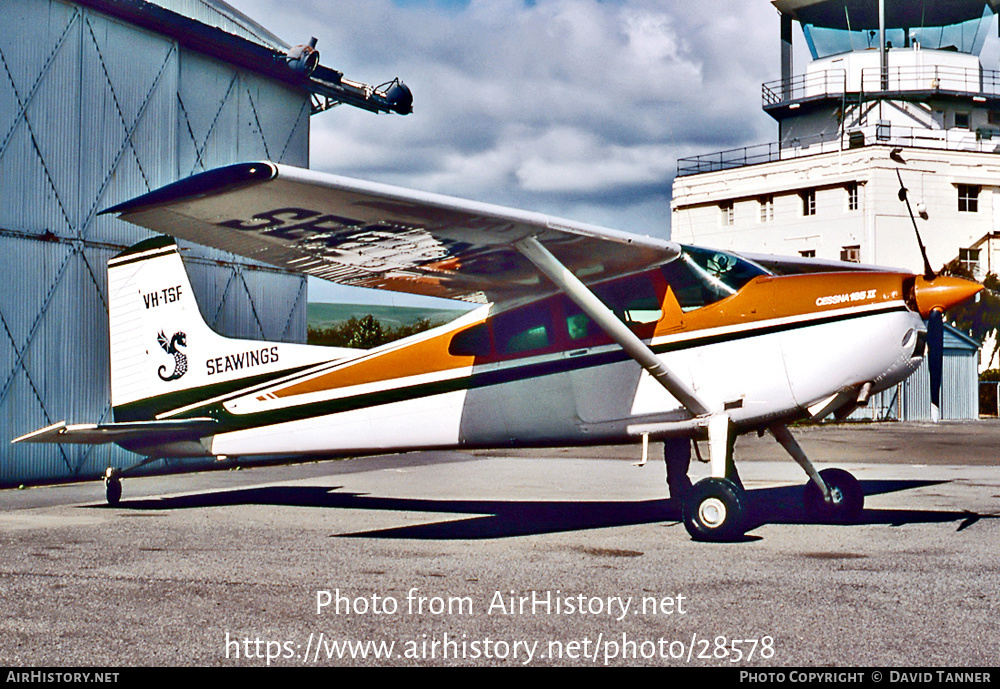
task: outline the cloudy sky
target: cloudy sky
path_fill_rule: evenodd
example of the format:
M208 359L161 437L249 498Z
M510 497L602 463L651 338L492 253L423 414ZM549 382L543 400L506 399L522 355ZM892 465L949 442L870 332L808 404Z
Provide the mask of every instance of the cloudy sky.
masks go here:
M760 108L760 83L780 77L778 16L768 0L661 1L526 0L228 0L232 5L293 45L316 35L323 64L343 71L346 77L375 85L398 76L414 91L413 115L379 115L341 106L312 118L311 166L315 169L543 212L642 234L668 235L670 190L677 158L775 140L778 127Z

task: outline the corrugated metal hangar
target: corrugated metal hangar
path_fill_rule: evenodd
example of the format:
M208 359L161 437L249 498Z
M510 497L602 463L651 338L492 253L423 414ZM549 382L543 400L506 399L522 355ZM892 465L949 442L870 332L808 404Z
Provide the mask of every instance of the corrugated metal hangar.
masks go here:
M232 162L265 159L308 168L309 116L341 102L378 112L410 112L410 93L397 80L377 89L346 80L340 72L321 66L310 47L293 49L262 27L219 0L78 0L6 0L0 31L0 273L4 278L0 301L0 485L101 476L106 468L133 465L138 457L112 445L9 445L12 438L60 420L110 421L106 261L122 249L149 236L149 232L99 213L102 209L194 173ZM200 247L188 246L186 262L201 309L212 326L224 335L285 341L304 341L306 286L303 278Z

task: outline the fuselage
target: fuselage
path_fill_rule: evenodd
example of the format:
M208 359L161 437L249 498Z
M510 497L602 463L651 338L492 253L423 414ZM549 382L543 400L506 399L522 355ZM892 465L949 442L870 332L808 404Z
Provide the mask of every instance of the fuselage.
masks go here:
M557 294L498 312L485 306L437 329L353 356L311 366L258 384L178 408L157 410L156 419L215 417L219 432L186 445L185 453L247 457L299 454L343 454L440 448L633 442L642 432L657 436L698 434L698 421L565 296ZM725 412L742 432L855 402L861 389L872 393L892 386L913 372L923 355L924 324L912 297L914 276L904 273L867 271L776 276L729 254L687 247L680 258L655 269L590 287L714 412ZM179 449L144 446L140 450L147 454Z

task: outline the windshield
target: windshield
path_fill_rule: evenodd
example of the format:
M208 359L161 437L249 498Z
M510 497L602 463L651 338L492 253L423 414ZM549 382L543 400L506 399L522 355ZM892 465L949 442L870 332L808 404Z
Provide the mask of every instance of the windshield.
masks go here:
M769 274L765 269L747 260L726 252L682 245L682 253L677 259L663 266L663 274L674 293L681 307L685 311L703 307L736 293L739 289L755 277Z

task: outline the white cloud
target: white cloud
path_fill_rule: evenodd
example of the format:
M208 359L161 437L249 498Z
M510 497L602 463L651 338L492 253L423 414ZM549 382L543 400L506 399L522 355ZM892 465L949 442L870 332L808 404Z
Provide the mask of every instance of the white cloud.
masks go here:
M760 82L777 77L778 21L767 1L721 0L715 4L645 0L590 2L582 0L473 0L464 6L382 0L301 1L231 0L232 4L293 44L317 35L323 64L342 70L350 78L376 84L399 75L414 92L414 113L405 117L378 115L342 107L312 118L312 168L542 211L626 229L625 222L663 229L669 214L669 190L678 157L775 139L776 127L760 109Z

